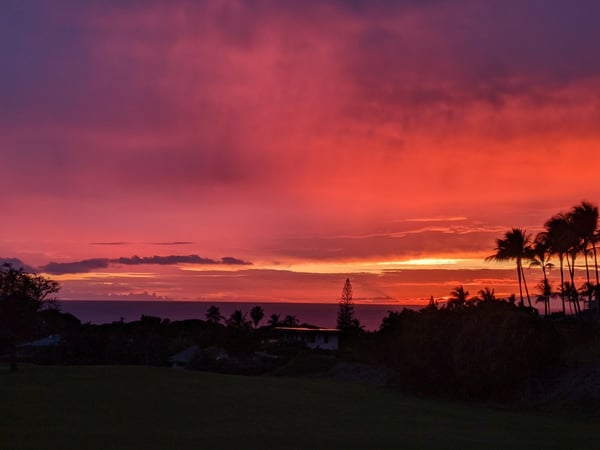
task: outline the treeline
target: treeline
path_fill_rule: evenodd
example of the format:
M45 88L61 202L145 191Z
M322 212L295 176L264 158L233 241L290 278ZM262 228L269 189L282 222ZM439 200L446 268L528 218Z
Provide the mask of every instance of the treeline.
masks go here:
M60 343L52 348L44 346L39 347L17 346L18 353L23 358L42 363L77 364L136 364L160 366L170 365L170 357L186 348L194 345L200 348L220 348L233 358L244 359L251 358L254 353L264 348L267 341L272 338L274 328L281 326L299 326L299 320L294 316L285 316L281 321L279 315L273 314L265 326L259 326L265 314L260 306L253 307L249 315L241 310L236 310L227 318L221 316L218 306L210 306L205 315L205 319L171 320L143 314L139 320L127 322L121 320L103 324L82 323L72 314L60 312L56 307L40 311L28 339L53 335L60 335ZM6 343L0 339L0 355L6 350Z
M405 390L440 396L478 400L505 400L542 396L549 382L556 375L584 364L600 364L600 330L597 322L568 316L543 317L533 308L521 306L516 302L479 297L477 301L469 300L463 304L458 298L441 307L433 303L419 311L407 309L398 312L390 312L383 318L379 331L341 334L341 350L335 357L325 351L315 354L300 343L291 344L280 341L273 324L262 326L224 319L216 322L210 318L176 321L149 316L130 322L116 322L100 325L82 324L72 315L50 310L40 312L38 335L60 334L62 343L54 349L41 351L36 357L36 362L67 364L133 364L162 366L169 365L171 356L190 346L198 346L198 356L188 364L188 368L245 374L271 373L290 363L295 366L294 373L322 372L338 361L350 361L366 363L392 370L396 384ZM229 357L220 362L216 360L217 348L225 351ZM212 306L206 314L216 312Z
M264 342L268 341L274 329L281 326L299 326L299 321L294 315L287 315L282 320L278 314L271 315L267 326L259 327L265 315L263 308L257 305L251 309L250 315L238 309L227 318L223 317L216 306L208 307L204 319L173 321L157 317L142 315L140 320L126 323L121 321L98 325L88 323L83 324L73 315L60 312L54 296L59 290L58 283L36 274L31 274L5 263L0 268L0 353L9 363L10 371L16 371L18 359L37 362L73 364L133 364L166 365L170 363L169 357L187 347L195 345L200 348L219 347L232 355L250 356L264 346ZM31 341L46 338L37 342Z
M535 395L552 372L567 366L569 350L578 342L586 341L586 328L595 328L581 322L577 323L575 328L563 324L574 319L567 318L555 321L545 320L532 308L520 307L508 301L492 300L465 303L465 307L456 302L440 308L435 305L431 305L418 311L405 309L400 312L390 312L383 320L379 331L355 338L352 345L357 356L377 365L383 365L393 370L401 387L408 390L437 395L481 400L498 399L503 400L525 395ZM594 336L600 337L596 326Z
M171 356L191 346L198 347L197 355L189 361L187 368L239 374L310 373L325 373L338 361L361 362L388 369L394 374L394 382L403 390L434 395L475 400L505 400L540 397L553 377L584 364L600 364L600 330L597 322L568 316L543 317L533 308L521 306L516 302L481 297L476 301L470 299L464 303L457 297L441 307L433 303L418 311L405 309L400 312L389 312L383 319L378 332L342 333L340 351L336 353L311 351L298 342L292 344L279 340L274 324L256 325L250 320L238 322L239 314L233 313L228 319L216 318L215 307L209 307L205 320L197 319L176 321L143 315L140 320L129 322L118 321L102 325L82 324L75 316L52 309L40 311L32 338L56 334L60 335L60 344L53 347L31 349L24 359L39 363L62 364L130 364L164 366L171 365ZM0 354L7 350L3 340L0 344ZM218 360L222 350L228 357ZM466 291L456 288L455 294Z
M536 286L537 294L536 300L543 303L546 316L550 313L550 298L558 296L561 300L562 313L567 314L567 303L576 315L581 315L584 309L581 304L587 304L589 310L595 310L596 316L600 315L600 286L597 249L600 240L599 217L598 206L584 201L567 212L558 213L544 223L544 230L533 237L522 228L514 228L504 234L503 238L497 239L495 253L486 259L494 261L515 261L519 291L519 298L522 305L526 297L528 306L532 306L530 291L525 276L524 265L541 268L542 279ZM549 270L556 266L552 261L558 262L560 274L560 284L556 289L548 279ZM585 281L579 285L575 273L579 259L583 257L583 265L585 269Z

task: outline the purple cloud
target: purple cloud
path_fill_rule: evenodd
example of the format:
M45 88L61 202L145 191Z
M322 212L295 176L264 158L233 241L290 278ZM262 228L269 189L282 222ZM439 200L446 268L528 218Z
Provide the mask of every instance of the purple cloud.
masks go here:
M87 273L95 270L108 268L111 264L134 265L165 265L188 264L213 265L252 265L252 263L244 260L232 257L224 257L219 260L208 258L204 258L197 255L178 255L158 256L142 257L135 255L131 257L121 257L113 259L105 258L100 258L90 259L72 262L51 262L39 268L42 271L51 274L58 275L72 273Z
M189 245L194 244L194 242L188 241L174 241L170 242L149 242L146 244L153 245L170 246L185 245Z
M33 267L26 264L24 262L17 258L4 258L0 257L0 266L4 265L5 264L10 264L13 268L18 269L23 269L23 271L28 272L33 272L37 271Z
M140 257L136 255L131 257L121 257L117 259L111 260L111 262L120 264L129 265L151 264L162 265L187 264L215 265L219 264L232 265L251 265L252 263L233 257L223 257L220 261L209 258L201 257L197 255L176 255L162 256Z
M96 270L109 268L110 260L106 258L96 258L79 261L61 263L57 262L51 262L39 268L41 271L55 275L59 275L71 273L87 273Z

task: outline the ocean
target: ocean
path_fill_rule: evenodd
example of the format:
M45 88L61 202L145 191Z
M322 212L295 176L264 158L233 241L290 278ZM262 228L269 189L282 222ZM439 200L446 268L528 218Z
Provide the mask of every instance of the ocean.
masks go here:
M253 306L261 306L265 312L265 317L260 325L265 325L272 314L279 314L281 321L287 315L295 315L299 322L327 328L332 328L336 326L338 303L276 303L244 302L155 301L88 301L66 300L60 302L60 307L63 312L71 313L84 323L102 324L120 320L129 321L139 320L142 315L151 315L172 320L199 319L204 320L207 309L213 305L217 306L223 316L228 317L235 310L240 309L250 317L250 311ZM404 308L415 309L422 308L422 305L355 304L355 316L368 331L377 330L388 311L400 311Z

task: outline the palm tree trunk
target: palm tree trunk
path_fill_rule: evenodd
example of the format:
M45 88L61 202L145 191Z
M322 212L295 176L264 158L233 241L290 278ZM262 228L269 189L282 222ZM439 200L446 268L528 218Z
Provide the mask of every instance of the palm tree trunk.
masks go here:
M578 296L572 294L571 292L575 292L574 276L575 266L576 254L573 253L571 256L571 260L569 260L569 256L567 256L567 260L570 277L571 283L571 291L569 294L571 298L571 302L574 303L575 313L578 316L580 312L580 308Z
M521 273L522 275L521 265L519 260L517 260L517 269L518 281L520 296L520 306L524 306L524 302L522 288L522 282Z
M597 255L597 251L596 246L594 240L592 242L593 253L594 257L594 261L595 273L596 283L594 291L595 295L594 295L597 314L600 314L600 300L599 296L600 292L600 285L598 269Z
M528 305L531 309L532 306L530 297L528 289L526 282L524 271L523 267L521 266L522 277L523 283L525 289L526 295L528 301Z
M561 253L559 256L560 271L561 283L561 288L560 290L561 294L562 306L563 314L566 315L565 295L564 294L564 264L563 259L564 261L564 257Z
M560 263L560 298L562 302L563 306L563 314L567 315L567 311L565 307L565 269L563 259L564 261L564 256L559 254L558 258Z
M549 313L549 304L550 298L548 293L546 289L548 285L546 270L546 268L544 264L544 261L542 261L542 266L544 285L544 316L547 317Z
M589 285L590 281L590 276L588 260L587 248L584 248L584 258L586 270L587 282Z
M593 253L594 257L594 261L595 273L596 283L597 285L600 284L599 277L598 269L597 254L597 249L595 243L596 242L592 242Z
M590 280L590 274L589 270L588 257L587 246L585 246L583 251L584 253L584 258L586 269L587 285L588 289L591 285ZM588 298L588 309L591 309L592 301L591 296L592 298L592 293L591 289L589 289L587 294Z

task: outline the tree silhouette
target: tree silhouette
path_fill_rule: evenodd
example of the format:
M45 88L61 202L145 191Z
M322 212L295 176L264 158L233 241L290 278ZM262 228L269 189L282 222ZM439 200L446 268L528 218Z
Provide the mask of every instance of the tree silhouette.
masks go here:
M241 310L235 310L226 321L227 326L231 328L246 329L250 328L251 324L251 321L247 320L247 314L242 312Z
M594 290L595 294L594 299L595 297L595 301L596 311L599 316L600 314L600 285L598 265L597 250L597 246L600 242L600 229L598 229L594 235L592 242L593 255L594 259L595 273L596 282Z
M497 239L496 253L485 259L499 262L516 260L516 265L521 305L523 305L523 287L525 288L528 304L531 308L531 302L525 279L522 263L523 258L527 258L530 239L524 230L520 228L512 228L510 231L506 232L503 239Z
M581 202L581 204L574 207L571 212L573 226L581 243L582 251L584 255L586 268L587 282L590 283L590 279L588 259L588 252L595 240L595 235L597 230L599 213L598 212L598 207L586 202Z
M220 310L217 306L213 305L208 308L208 309L205 316L208 322L216 325L220 323L220 322L225 318L221 315Z
M555 294L552 289L552 286L548 279L544 278L537 284L537 288L540 295L536 299L536 303L544 303L544 309L545 315L549 315L549 299L557 294Z
M566 292L564 286L565 286L564 273L564 261L569 250L570 244L574 239L574 234L569 224L567 217L563 214L557 214L547 221L545 225L547 235L546 238L552 255L557 255L559 262L561 284L560 291L563 314L566 314L565 296Z
M594 263L596 279L596 284L598 284L598 270L596 248L598 224L599 216L598 207L582 200L582 203L572 208L570 215L572 219L572 224L579 241L582 252L584 256L586 271L587 286L586 293L591 306L591 299L594 289L590 279L590 275L588 257L591 253L594 259Z
M257 305L252 308L250 314L253 323L255 328L257 328L259 323L263 319L265 314L263 309L262 307Z
M572 282L566 281L564 284L564 291L567 296L572 313L575 307L575 313L578 314L579 293L576 287Z
M282 323L282 325L289 327L296 327L299 325L299 321L295 315L286 315Z
M447 302L447 309L452 310L457 310L462 309L466 306L469 294L469 292L465 290L463 286L459 285L451 291L450 296Z
M280 315L275 313L271 315L268 321L268 325L272 327L275 327L280 325L281 324L280 319Z
M591 308L592 300L594 293L596 288L594 284L590 282L586 282L580 287L579 292L580 294L587 298L589 308Z
M354 316L353 292L351 284L349 279L346 279L342 292L341 298L339 302L337 320L337 328L343 331L346 331L360 329L360 322Z
M485 287L478 292L480 300L483 302L491 302L496 300L495 294L495 290L488 287Z
M59 284L45 277L25 272L21 269L15 269L9 264L3 264L0 269L0 341L4 341L9 353L9 371L17 371L16 349L18 344L23 340L31 337L34 331L39 312L44 309L51 308L57 308L55 299L49 296L59 291Z
M438 310L438 304L436 300L435 300L433 296L430 296L430 298L428 304L424 309L429 311L430 310Z
M579 219L576 215L574 210L565 215L567 227L567 233L564 238L564 242L567 247L566 255L567 265L570 277L570 286L564 290L569 294L569 299L572 305L574 305L576 314L580 314L581 310L579 302L579 295L575 285L575 271L577 255L583 250L583 240L579 231L578 230L581 226L577 223Z
M543 273L542 290L545 296L544 299L544 312L546 316L549 314L550 303L550 295L549 290L545 288L549 285L547 277L547 270L552 268L554 266L550 261L551 249L548 237L548 233L542 232L537 235L532 246L531 246L529 251L530 267L540 267Z
M598 265L597 250L597 244L600 243L600 226L594 234L592 241L592 246L594 261L596 282L594 292L595 290L595 299L597 314L600 314L600 285Z

